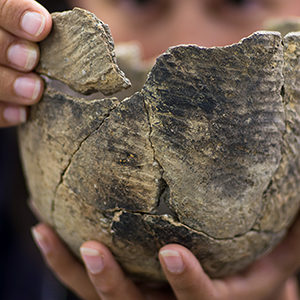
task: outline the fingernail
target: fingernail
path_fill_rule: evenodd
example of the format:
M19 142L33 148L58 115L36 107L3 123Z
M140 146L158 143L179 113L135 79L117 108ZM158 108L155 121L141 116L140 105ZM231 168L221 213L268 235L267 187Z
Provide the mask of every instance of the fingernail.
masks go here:
M3 116L6 121L13 124L23 123L26 122L27 116L26 109L22 107L8 107L4 109Z
M38 55L37 50L28 46L20 44L12 44L8 49L7 53L7 57L10 63L11 63L26 70L32 70L35 65L37 61L38 57Z
M87 268L91 274L96 274L101 273L104 267L104 265L103 258L98 250L91 248L89 248L81 247L80 250L82 257L87 267Z
M39 232L34 228L31 229L33 230L31 230L33 238L37 246L38 246L42 253L46 255L47 254L50 252L50 248L42 234Z
M31 78L24 77L20 77L15 80L14 84L14 88L16 95L32 100L36 100L41 90L41 84L40 80Z
M179 253L179 252L172 250L163 250L159 252L163 260L166 267L170 273L179 274L183 272L184 268L184 264L181 256Z
M23 16L21 22L21 26L24 31L31 35L36 37L40 35L43 31L45 27L46 22L46 18L42 14L35 12L26 12Z

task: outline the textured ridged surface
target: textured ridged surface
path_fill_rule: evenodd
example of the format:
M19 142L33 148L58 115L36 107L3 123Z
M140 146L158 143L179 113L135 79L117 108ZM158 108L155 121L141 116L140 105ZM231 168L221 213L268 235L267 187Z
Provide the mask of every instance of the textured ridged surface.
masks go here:
M118 103L117 98L105 99L102 101L92 102L94 101L87 102L83 99L77 99L66 95L52 89L48 88L42 101L31 109L31 117L27 125L21 129L24 140L21 148L24 165L23 163L25 173L30 175L27 180L34 204L46 221L52 223L51 216L54 198L57 187L62 179L62 175L71 161L73 153L75 153L82 142L92 132L98 128L108 114ZM45 118L38 118L33 116L45 115Z
M106 95L119 91L120 87L127 88L130 86L130 82L125 77L123 73L116 64L116 59L113 50L113 41L108 26L102 22L93 14L76 7L73 11L52 14L53 22L53 27L51 35L41 44L41 59L37 71L52 78L58 79L67 84L77 91L83 93L91 93L96 91L100 91ZM82 27L83 22L88 30ZM55 43L56 47L51 46Z
M262 219L257 222L258 228L269 231L279 231L286 227L290 222L294 212L298 210L300 199L299 200L300 186L300 159L299 155L300 151L300 92L299 84L300 80L300 33L291 33L284 37L284 66L283 70L284 80L284 87L282 91L285 111L285 131L283 135L282 158L279 166L270 183L269 187L265 192L264 196L265 200L262 212Z
M278 243L295 217L299 206L300 181L300 147L299 34L293 33L282 39L278 32L258 32L236 44L221 48L203 48L191 45L174 47L159 57L142 90L122 101L112 98L90 100L83 96L68 96L62 85L49 80L43 100L32 109L29 122L20 128L20 141L24 166L33 202L45 220L49 222L77 255L82 242L91 239L102 241L109 247L125 269L133 275L163 281L163 275L158 262L157 253L160 247L168 243L180 243L193 251L208 274L214 277L224 276L244 268ZM54 40L48 47L60 48L60 41ZM62 29L66 24L63 14L54 21L63 23ZM88 26L91 21L82 19L82 26ZM66 32L73 32L67 27ZM75 14L83 12L75 10Z
M146 98L149 105L153 130L151 138L155 148L159 150L156 157L165 171L163 175L171 190L170 203L181 221L195 229L203 231L215 238L227 238L242 234L250 230L260 212L262 204L262 196L279 164L281 157L281 145L284 128L284 110L280 92L283 84L282 69L282 47L280 34L257 33L238 44L223 48L206 49L193 46L179 47L170 50L159 59L146 85Z

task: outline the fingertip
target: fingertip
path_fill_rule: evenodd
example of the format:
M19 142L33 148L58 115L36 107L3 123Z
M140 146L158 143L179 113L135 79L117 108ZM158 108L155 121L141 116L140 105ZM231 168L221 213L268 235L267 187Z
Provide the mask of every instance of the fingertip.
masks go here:
M27 111L26 107L15 105L9 105L5 106L1 105L0 107L0 111L1 117L0 127L5 127L16 126L26 122L27 118Z
M64 250L64 248L58 236L54 231L48 224L44 223L40 223L31 228L31 230L34 241L35 241L38 247L45 256L49 256L51 253L58 252Z
M6 52L6 59L1 61L6 65L22 72L29 72L33 70L37 65L39 61L40 55L40 50L37 44L23 40L17 40L8 45Z
M104 245L95 241L89 241L82 244L80 251L91 281L99 295L106 299L144 299L131 280L126 277L123 271L108 248Z
M30 0L23 0L21 1L0 1L0 27L13 35L30 41L37 42L43 40L49 33L51 29L52 25L52 19L50 13L40 4L36 1Z
M90 274L95 275L99 274L103 271L104 267L104 261L102 253L97 249L89 247L81 247L80 250L81 255L86 267Z
M184 272L187 268L190 269L195 267L196 266L202 269L197 259L190 250L180 245L176 244L170 244L161 248L159 252L159 257L160 261L168 271L174 274L180 274Z
M38 3L34 1L33 6L24 11L23 15L21 16L20 23L20 29L30 41L38 42L46 38L46 36L50 33L52 26L52 18L50 14L43 6Z
M177 247L168 246L170 247L165 247L160 250L159 253L159 257L160 261L163 266L164 269L168 272L175 275L178 275L183 273L186 267L186 265L184 261L182 256L181 251L177 251L180 250L175 248Z
M42 98L44 91L45 87L45 83L43 79L38 75L34 73L33 74L35 81L34 87L33 91L31 95L31 104L36 104L34 103L40 102L38 101Z
M38 42L44 39L48 36L51 31L53 24L52 17L48 10L44 8L44 7L39 4L42 14L43 15L45 19L44 22L45 22L41 29L40 29L38 33L39 33L37 37L36 37Z
M45 223L41 222L42 223L39 223L31 228L33 229L31 230L35 230L41 232L46 235L50 232L52 232L52 230L50 226Z
M31 228L31 231L33 239L35 242L37 246L44 256L46 256L50 253L51 249L51 243L50 243L48 238L47 237L48 229L46 225L41 223Z
M100 243L96 241L92 240L90 241L85 242L81 245L81 249L82 247L87 248L92 248L99 249L99 250L103 248L105 246Z
M46 263L54 273L60 280L64 284L80 296L80 299L99 299L82 265L70 252L60 240L59 238L50 226L44 223L40 223L32 228L32 234L34 239L44 258Z
M177 297L180 299L195 299L196 295L200 293L209 297L215 293L214 288L212 282L205 272L197 259L190 250L180 245L170 244L160 249L159 254L159 258L164 272L168 281ZM212 299L204 297L203 299Z
M95 249L96 250L102 254L102 256L104 256L106 260L113 261L114 261L114 258L111 252L108 248L107 246L106 246L102 243L94 240L90 240L90 241L85 242L81 245L80 249L85 248Z
M160 249L160 251L165 250L173 250L181 252L184 255L193 255L193 253L187 248L179 244L168 244L164 246Z
M114 263L113 258L113 257L107 247L100 243L96 241L88 241L84 243L83 243L80 248L80 253L86 267L91 274L94 275L101 273L103 271L105 264L106 265L110 265L110 266Z
M26 74L26 76L20 76L16 78L13 85L14 93L19 103L25 105L31 105L37 103L41 98L43 94L44 88L44 82L41 77L34 73L30 74Z

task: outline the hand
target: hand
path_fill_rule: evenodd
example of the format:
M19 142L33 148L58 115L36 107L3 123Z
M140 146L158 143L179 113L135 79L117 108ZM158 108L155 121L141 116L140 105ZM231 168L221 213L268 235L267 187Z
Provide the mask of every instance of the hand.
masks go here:
M44 224L40 224L33 229L33 235L47 263L62 282L85 300L117 300L121 299L135 300L146 299L167 300L171 299L186 300L292 300L298 300L296 280L292 277L300 267L300 219L299 217L285 239L274 251L259 260L244 272L224 279L212 280L204 273L198 261L192 253L180 245L167 245L160 250L159 256L162 267L173 291L166 289L160 289L138 286L126 277L108 249L102 244L92 241L84 243L81 248L81 253L85 262L87 273L83 267L70 253L50 227Z
M0 128L16 125L26 120L27 114L26 106L34 104L40 99L43 92L43 81L38 75L31 72L37 64L39 59L39 48L35 42L41 41L49 34L52 24L51 17L47 10L35 1L31 0L0 0Z

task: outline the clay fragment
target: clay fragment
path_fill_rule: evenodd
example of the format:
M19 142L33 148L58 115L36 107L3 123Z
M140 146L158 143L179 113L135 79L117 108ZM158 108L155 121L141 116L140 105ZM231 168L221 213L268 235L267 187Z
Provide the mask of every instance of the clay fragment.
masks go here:
M46 40L41 43L41 59L36 71L40 73L59 80L70 86L75 90L84 94L90 94L94 92L99 91L106 95L112 94L122 89L130 87L130 82L116 64L113 41L108 26L98 19L94 14L78 8L76 8L72 11L52 14L53 22L53 29L51 34ZM84 30L84 28L89 28L89 30Z
M300 179L300 90L300 34L292 33L283 38L278 32L260 31L235 44L225 47L206 48L193 45L183 45L171 48L158 58L142 88L125 99L117 93L118 98L93 95L88 98L80 94L70 96L61 83L49 79L43 100L32 109L29 121L20 128L20 144L23 162L32 200L44 219L55 228L62 238L78 256L81 243L92 238L101 241L108 246L126 271L132 275L154 280L165 280L157 258L158 249L168 243L180 243L193 251L208 274L213 277L220 277L237 272L277 245L296 216L299 207ZM69 11L54 18L55 26L70 27L67 32L73 34ZM64 45L62 41L51 37L43 47L50 51ZM89 32L94 28L79 18L83 32ZM112 61L102 60L102 69L110 68ZM144 72L135 67L129 67L134 76ZM46 63L50 58L42 51L42 60ZM82 15L83 11L75 9L72 13ZM60 75L52 75L53 79L62 80ZM99 70L92 70L97 76ZM68 84L74 81L70 77Z

